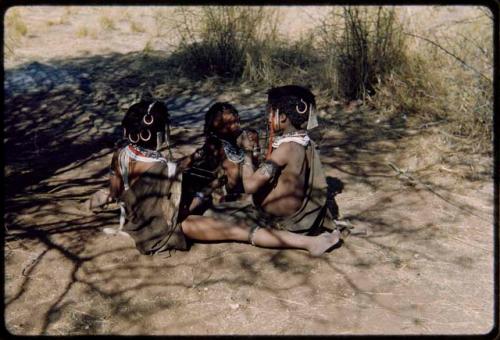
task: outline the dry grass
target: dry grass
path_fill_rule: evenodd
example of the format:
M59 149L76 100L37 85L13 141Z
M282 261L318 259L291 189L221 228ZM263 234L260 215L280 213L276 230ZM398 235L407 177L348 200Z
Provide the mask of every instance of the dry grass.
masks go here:
M250 58L261 60L263 56L257 53L265 49L265 45L275 40L273 27L274 23L272 19L273 13L261 7L216 7L210 6L197 8L180 8L176 14L176 32L180 41L177 53L180 68L189 75L203 77L218 76L229 79L240 79L247 71Z
M395 103L405 103L404 98L413 97L406 102L413 102L414 112L427 121L438 120L446 121L445 130L451 143L457 148L472 153L492 154L493 104L493 22L487 11L477 8L468 17L446 24L444 23L427 31L407 30L411 45L408 48L408 55L419 56L406 64L406 68L412 67L418 71L411 74L404 74L403 80L410 84L413 91L404 95L401 90L405 87L395 87L387 89L396 95Z
M25 22L22 17L19 8L12 8L7 11L5 18L5 26L9 28L11 34L15 36L26 36L28 32L28 28Z
M114 20L107 16L104 15L100 17L100 21L99 21L102 28L107 31L111 31L116 29L116 26Z
M73 15L76 15L77 11L72 9L73 8L66 8L63 14L59 19L60 20L56 23L60 25L71 23L70 22L70 20Z
M153 47L152 41L151 39L147 41L144 47L142 52L146 54L152 52L154 50Z
M286 8L243 6L216 7L212 6L154 7L148 13L138 9L94 7L91 11L97 18L97 27L73 20L80 8L69 7L62 9L49 20L45 19L44 26L69 25L50 29L51 33L68 30L69 34L80 38L97 37L98 32L106 31L125 36L131 32L143 34L145 41L135 41L131 49L148 53L156 49L172 48L174 52L167 63L175 67L170 74L199 80L211 78L238 83L242 82L256 88L295 83L310 86L327 105L332 99L340 102L359 99L377 110L377 115L387 118L407 116L416 124L445 122L450 142L471 152L492 153L493 101L492 67L493 63L493 31L491 14L486 8L469 6L467 15L446 21L436 15L446 13L450 8L426 7L418 21L414 14L403 16L405 7L345 7L337 6L325 7L325 13L310 31L304 31L301 38L292 40L280 34ZM28 24L23 7L14 7L7 11L5 19L5 57L12 58L18 45L32 39L30 32L40 28ZM303 23L292 21L295 27ZM428 20L428 24L422 25L423 19ZM112 48L122 48L117 44Z
M121 19L119 20L126 21L130 21L132 20L132 16L129 11L130 10L124 9L121 13Z
M75 32L75 35L79 38L86 38L97 39L97 31L86 25L80 25Z
M88 27L86 26L80 26L76 31L76 36L79 38L85 38L85 37L89 36L90 31Z
M461 147L468 145L475 146L469 151L492 153L492 105L493 101L492 74L492 20L487 11L478 8L469 18L434 26L434 31L411 30L407 21L401 19L401 10L393 7L346 6L333 8L312 31L295 41L284 40L276 33L280 15L274 9L251 7L222 7L180 8L174 17L178 18L176 33L181 41L175 53L178 68L184 76L199 78L217 76L221 78L253 83L258 86L273 86L286 83L306 84L329 98L344 101L359 99L375 108L385 119L412 117L411 122L418 124L441 121L446 123L447 130ZM158 14L157 21L159 33L163 18Z
M320 44L323 54L329 57L323 62L324 70L316 74L321 81L318 87L324 92L341 99L361 99L370 104L386 119L412 119L404 124L418 124L442 122L455 149L475 153L492 154L493 101L492 72L493 59L492 20L487 11L477 10L464 19L441 24L428 31L410 29L408 23L400 21L396 9L348 7L343 9L333 9L320 26Z
M71 17L77 14L77 11L68 7L66 8L65 8L64 12L58 19L54 20L51 19L46 22L46 25L50 27L53 26L70 24L71 20L70 21Z
M9 58L15 56L15 51L17 47L21 42L21 39L25 37L28 33L28 28L24 20L21 15L20 9L15 7L7 10L4 17L4 52L6 57Z
M398 20L397 14L394 8L382 7L369 7L350 6L331 10L319 26L319 45L324 67L318 75L323 88L327 87L331 89L333 96L350 100L360 98L364 99L368 95L373 94L376 84L384 81L389 72L404 63L403 56L406 48L404 37L401 32L401 24Z
M134 21L130 21L130 28L131 32L136 33L144 33L146 31L144 27L140 24Z
M428 72L429 68L432 66L429 61L416 54L410 54L405 57L406 62L399 67L390 71L388 76L383 81L376 84L374 88L375 95L367 98L367 101L376 108L381 116L386 119L396 116L409 116L417 118L416 123L421 124L425 122L442 120L447 112L446 89L446 85L443 80L438 74Z

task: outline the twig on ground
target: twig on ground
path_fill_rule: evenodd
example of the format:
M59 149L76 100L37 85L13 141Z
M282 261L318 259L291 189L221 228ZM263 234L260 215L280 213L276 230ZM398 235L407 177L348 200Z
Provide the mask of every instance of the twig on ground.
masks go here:
M302 306L306 306L306 304L301 303L294 301L285 299L272 296L273 299L279 300L293 304L301 305Z
M447 137L448 137L461 142L462 143L467 145L471 145L477 143L473 140L469 140L467 141L468 138L466 137L461 137L453 135L441 130L439 130L439 132Z
M480 249L489 253L493 253L493 251L489 249L486 249L482 247L474 245L464 241L461 239L457 237L453 236L450 235L449 237L461 243L477 249Z
M440 169L441 170L451 173L456 174L460 174L460 172L458 171L452 170L447 168L443 166L441 166Z
M402 170L395 165L391 161L386 164L393 169L397 173L395 177L400 177L412 184L415 185L419 184L432 193L446 202L479 218L485 221L484 217L477 214L473 211L464 206L461 206L447 198L433 189L429 184L425 183L409 174L405 171Z

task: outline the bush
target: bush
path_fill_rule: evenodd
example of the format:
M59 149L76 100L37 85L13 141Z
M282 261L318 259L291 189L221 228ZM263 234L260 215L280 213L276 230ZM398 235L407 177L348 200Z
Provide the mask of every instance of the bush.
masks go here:
M4 37L5 40L4 45L4 52L6 57L14 57L16 48L20 45L21 39L26 36L28 32L28 28L21 16L19 8L14 7L9 9L5 14L4 19L5 21L4 26L5 30Z
M289 82L302 81L314 73L308 70L318 65L319 61L311 36L292 43L287 42L280 38L277 32L277 26L279 22L279 12L274 9L259 7L204 7L200 9L182 8L178 11L177 16L183 19L177 23L177 33L180 43L173 56L174 65L178 67L183 74L195 79L216 76L224 79L241 80L256 84L260 86L271 86Z
M252 49L262 37L266 14L263 8L224 6L219 7L207 6L193 9L181 8L177 13L181 20L177 26L176 32L180 41L179 47L176 53L181 70L192 77L202 77L219 76L225 78L240 78L243 73L247 51Z
M418 49L410 48L408 53L417 54L426 59L426 67L420 71L422 77L427 77L426 91L429 95L427 102L423 102L419 111L420 116L430 113L439 118L446 119L447 125L443 127L450 137L450 141L462 148L474 153L478 152L488 154L492 153L493 126L493 21L487 11L471 8L468 18L449 23L444 23L438 32L431 35L424 32L408 35L420 43ZM436 91L438 84L441 89ZM442 105L443 100L446 104Z
M321 86L331 88L333 97L349 99L365 98L366 95L373 95L375 91L375 84L383 81L390 71L402 65L405 46L405 38L402 33L401 26L397 19L395 9L382 7L352 7L348 6L340 9L333 9L319 27L320 45L320 51L322 55L324 68L319 74L321 78Z
M104 15L100 17L100 24L102 28L109 31L114 30L116 29L114 21L110 18Z
M447 29L445 35L438 37L437 43L449 53L445 53L441 48L435 47L440 52L439 57L434 60L434 66L446 70L447 76L449 110L446 117L450 122L448 129L449 133L462 139L461 145L468 145L471 152L492 153L493 129L493 18L489 16L487 12L478 10L481 14L474 17L475 19L456 24L453 31Z
M256 46L251 50L247 52L245 68L242 77L244 80L268 86L274 86L278 84L293 83L314 83L314 78L317 74L315 68L321 62L313 45L313 39L306 37L292 43L287 43L276 38L263 41L260 46Z
M404 63L398 67L390 71L383 81L379 81L374 87L375 95L367 97L367 101L371 104L378 110L379 114L387 118L404 115L409 117L416 118L415 122L422 123L432 121L439 121L444 119L448 110L447 93L446 85L439 71L433 72L429 72L433 67L429 60L417 54L412 54L403 59Z
M136 33L143 33L145 32L145 28L139 23L136 22L132 20L130 22L130 28L131 32Z
M89 29L85 26L81 26L77 29L76 33L77 37L82 38L87 37L89 34Z
M266 87L296 82L314 88L316 92L344 101L360 99L371 104L380 114L388 117L407 116L419 124L438 121L447 122L446 128L450 134L466 141L480 151L491 152L493 91L492 82L492 20L487 11L482 11L483 18L450 23L450 27L440 27L439 32L446 32L448 36L438 37L425 31L423 39L408 31L407 25L399 20L395 7L334 7L310 35L293 42L283 40L277 33L279 13L267 7L221 7L181 8L174 17L180 17L176 30L180 43L171 60L182 74L192 78L219 77L226 79L251 82ZM426 25L418 27L425 30Z

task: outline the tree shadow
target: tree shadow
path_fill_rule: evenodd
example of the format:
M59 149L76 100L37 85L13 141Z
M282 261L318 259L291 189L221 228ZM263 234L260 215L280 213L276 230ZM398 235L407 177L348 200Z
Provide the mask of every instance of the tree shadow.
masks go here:
M342 246L321 259L312 259L303 251L257 249L243 244L198 244L188 253L178 252L152 257L140 256L129 241L104 236L99 230L117 224L117 211L110 211L94 215L81 211L80 203L97 189L104 186L111 154L121 137L119 125L126 108L149 91L154 97L165 101L174 120L173 139L177 155L186 154L202 143L203 117L207 109L229 89L235 91L231 85L206 86L206 82L172 79L167 55L130 53L52 61L48 64L33 63L5 71L4 134L5 178L4 190L5 250L6 272L23 277L5 294L6 314L17 308L29 309L31 292L46 289L47 282L35 280L42 273L51 276L52 254L58 254L57 263L64 267L67 278L38 316L43 319L38 327L16 329L20 333L55 334L58 328L64 334L87 334L121 332L134 327L139 334L151 332L147 321L160 312L197 308L206 312L211 303L217 306L216 314L223 318L228 300L246 307L240 312L249 318L255 318L249 299L263 310L274 300L274 312L284 313L302 303L309 305L322 302L325 294L313 295L319 286L340 301L347 301L340 293L348 290L366 298L371 304L393 313L401 313L398 309L377 299L363 288L353 270L361 271L388 291L397 287L397 283L384 280L377 271L389 262L393 274L406 265L412 271L417 266L410 261L416 254L429 261L446 254L446 250L434 245L429 255L407 243L446 240L446 235L429 224L407 219L412 202L390 200L406 190L416 195L413 199L422 201L437 195L466 215L475 211L475 207L457 200L450 185L419 178L424 172L394 169L389 166L385 156L396 154L407 139L426 130L413 131L397 116L383 124L375 123L370 112L335 112L335 118L320 119L318 143L327 175L332 213L350 221L369 225L374 234L360 241L346 239ZM243 104L246 95L237 93L232 101L240 110L243 124L264 131L264 103ZM363 190L384 194L356 206L356 211L343 211L343 197L354 185L363 185ZM167 325L196 329L196 323L210 318L209 313L196 317L180 314L178 322L169 318ZM31 252L39 247L41 252L20 271L16 259L17 252ZM469 254L461 254L455 266L473 266L477 260ZM333 125L342 132L340 137L328 135ZM359 251L359 247L370 247L376 251L375 255ZM324 277L339 277L339 282L330 285ZM114 328L103 321L107 317L116 320ZM387 243L388 237L396 237L400 242ZM325 322L319 316L310 315L318 323ZM264 93L258 90L254 96L264 98ZM74 297L80 293L87 304ZM214 295L206 294L205 288L215 291ZM361 320L361 310L353 318ZM439 222L450 222L439 216ZM412 317L409 309L402 311ZM142 305L136 300L144 298Z
M90 291L111 299L116 306L118 315L124 319L138 311L133 309L126 312L118 308L127 304L127 292L154 286L165 287L176 285L166 280L157 281L158 264L149 268L143 264L149 259L138 258L133 262L106 272L89 272L90 281L81 277L87 270L88 264L121 252L122 248L93 255L85 255L89 243L103 237L99 230L117 223L117 212L105 212L98 215L90 215L81 209L80 205L94 190L105 185L108 165L113 149L118 146L121 135L119 124L127 107L150 91L155 98L165 101L172 115L174 146L191 148L200 141L204 114L224 89L220 88L211 92L201 88L203 83L187 84L183 87L169 77L169 70L165 69L165 56L145 56L139 52L125 55L114 54L67 60L53 60L48 64L32 63L5 71L4 133L5 169L5 191L4 201L7 261L9 267L18 251L28 251L29 247L42 247L43 251L23 269L23 276L15 291L6 295L6 308L24 303L23 299L40 288L38 281L30 278L38 272L46 270L47 254L57 253L72 265L67 268L71 278L43 314L44 319L37 332L45 335L52 324L56 324L75 303L68 298L75 286L86 285ZM112 280L130 281L137 277L133 272L146 268L151 281L124 289L107 290L103 288L107 282L91 279L109 272ZM71 333L90 333L98 331L96 317L91 310L84 312L67 331ZM169 308L172 302L158 303L157 308ZM185 266L176 260L172 268ZM242 118L249 119L243 112Z
M336 220L339 216L339 208L335 198L338 194L342 193L344 187L344 183L338 178L330 176L326 176L326 181L328 186L327 199L327 207L330 212L332 217Z

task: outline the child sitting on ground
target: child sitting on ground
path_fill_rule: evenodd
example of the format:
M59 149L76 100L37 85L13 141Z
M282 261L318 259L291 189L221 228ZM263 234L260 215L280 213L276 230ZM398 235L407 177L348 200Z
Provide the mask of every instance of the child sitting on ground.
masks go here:
M131 106L128 110L122 122L124 135L128 141L127 145L114 153L111 164L110 173L110 198L118 201L121 207L120 228L134 239L137 249L144 254L152 254L162 251L172 249L186 250L188 246L187 240L180 228L178 221L187 215L187 212L179 211L182 185L182 174L177 168L175 163L167 161L157 149L157 135L163 134L168 116L167 108L163 103L155 101L142 101Z

